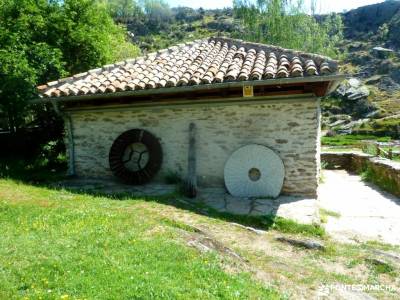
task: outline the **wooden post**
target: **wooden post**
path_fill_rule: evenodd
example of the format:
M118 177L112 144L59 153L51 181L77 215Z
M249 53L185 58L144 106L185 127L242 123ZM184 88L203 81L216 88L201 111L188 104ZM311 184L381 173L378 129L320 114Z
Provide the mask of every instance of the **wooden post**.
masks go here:
M195 198L197 195L197 187L196 164L196 151L195 147L196 141L195 142L196 130L196 126L193 122L189 126L189 141L188 164L188 175L186 183L186 196L190 198Z

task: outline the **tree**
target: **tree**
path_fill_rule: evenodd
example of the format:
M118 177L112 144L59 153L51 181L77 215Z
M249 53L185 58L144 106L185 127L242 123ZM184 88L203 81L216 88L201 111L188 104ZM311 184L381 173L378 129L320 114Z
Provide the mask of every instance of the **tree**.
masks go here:
M105 0L111 15L114 20L120 23L125 24L134 23L144 18L144 14L139 4L134 0Z
M9 130L14 131L24 124L28 106L27 101L36 95L36 85L68 75L77 73L121 59L136 56L139 52L138 48L126 41L126 33L123 28L115 25L105 5L95 0L0 0L0 110L7 116Z
M273 44L284 47L335 56L339 53L335 47L338 40L342 38L343 25L341 19L338 15L331 15L319 23L313 15L315 11L316 1L313 0L311 5L312 13L308 14L303 0L259 0L255 1L243 0L234 0L234 15L243 24L245 38L253 41Z
M166 28L173 19L173 15L171 10L168 4L163 0L144 0L142 6L143 4L144 11L146 15L147 19L148 27L149 25L151 31L157 31Z

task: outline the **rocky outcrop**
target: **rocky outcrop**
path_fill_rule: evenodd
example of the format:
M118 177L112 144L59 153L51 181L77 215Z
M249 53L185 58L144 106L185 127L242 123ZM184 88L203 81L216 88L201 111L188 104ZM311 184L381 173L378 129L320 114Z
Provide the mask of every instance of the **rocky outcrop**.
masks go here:
M344 21L346 30L345 31L346 37L354 39L369 33L376 33L381 26L385 24L389 24L389 37L392 37L400 43L400 33L397 32L400 26L396 26L398 18L400 23L400 1L392 0L391 0L380 3L361 7L343 14Z
M341 105L342 109L345 114L351 115L358 119L361 118L365 118L365 116L372 113L377 110L376 106L369 101L368 100L368 96L370 95L370 91L368 87L360 80L356 78L351 78L351 79L344 81L339 87L334 94L334 96L342 100ZM357 122L352 125L357 125L358 120L354 121ZM335 124L332 126L336 126L340 124Z
M359 79L355 78L351 78L351 79L345 81L341 84L337 90L337 94L342 97L346 98L346 100L354 101L368 97L370 93L369 88L362 84L362 83Z

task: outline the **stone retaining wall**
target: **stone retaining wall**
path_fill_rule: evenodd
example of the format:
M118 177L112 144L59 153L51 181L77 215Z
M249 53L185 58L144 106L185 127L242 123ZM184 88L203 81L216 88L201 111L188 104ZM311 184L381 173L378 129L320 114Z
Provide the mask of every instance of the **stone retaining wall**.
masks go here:
M320 155L319 136L320 111L318 99L311 97L306 99L276 103L234 105L208 106L206 104L179 108L173 107L150 107L137 110L126 109L96 112L79 111L71 113L73 128L75 151L75 168L78 176L102 178L112 176L109 166L108 157L111 145L120 134L129 129L140 128L147 130L160 139L163 150L163 165L155 181L162 182L168 172L177 172L183 179L187 174L189 123L194 122L197 128L197 169L199 185L224 187L224 165L232 153L240 147L250 144L259 144L267 146L276 152L284 162L285 174L283 193L288 194L315 197L318 184Z
M351 172L358 173L366 172L367 179L372 181L382 188L390 192L399 197L400 197L400 163L385 159L377 158L367 154L350 152L346 153L335 153L325 152L321 154L321 159L327 169L345 169Z

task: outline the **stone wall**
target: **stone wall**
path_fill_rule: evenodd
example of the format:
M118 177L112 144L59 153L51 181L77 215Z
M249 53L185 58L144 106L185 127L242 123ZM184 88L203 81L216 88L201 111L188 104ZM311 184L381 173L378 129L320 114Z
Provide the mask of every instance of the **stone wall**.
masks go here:
M367 179L378 185L383 189L399 197L400 197L400 163L385 159L377 158L367 154L357 153L330 153L326 152L321 154L321 158L327 169L344 169L359 174L364 172L368 172Z
M225 162L233 152L244 145L253 144L262 144L276 151L284 163L286 172L283 193L312 196L316 195L319 173L319 144L318 140L320 116L319 101L312 97L306 99L258 104L209 106L205 104L185 107L156 107L137 109L124 109L120 111L82 112L84 111L70 112L72 117L75 152L75 166L77 175L85 177L111 177L108 160L109 150L115 139L124 131L135 128L146 129L160 139L163 150L163 165L155 181L163 181L168 172L177 172L182 177L186 175L188 150L188 126L193 121L197 127L197 170L200 185L209 186L220 186L224 184L223 173Z

